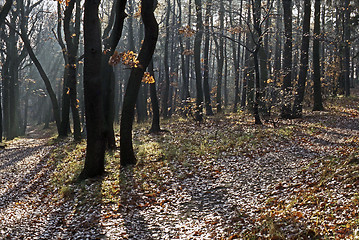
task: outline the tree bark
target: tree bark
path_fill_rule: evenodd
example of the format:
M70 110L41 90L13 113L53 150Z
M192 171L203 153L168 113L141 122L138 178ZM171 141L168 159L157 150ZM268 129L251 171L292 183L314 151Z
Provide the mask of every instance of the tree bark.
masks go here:
M351 36L350 29L350 12L351 14L350 7L350 0L345 0L344 3L344 22L343 26L344 38L344 80L345 96L349 96L350 94L350 43L350 34Z
M167 0L167 5L166 18L165 25L166 31L164 47L164 61L165 78L164 89L162 99L162 105L163 117L168 119L169 115L168 111L169 91L170 84L169 71L169 62L168 64L169 58L168 60L169 54L169 49L168 51L169 45L169 37L170 32L169 27L170 9L171 5L169 0Z
M116 147L115 136L113 127L115 116L115 76L113 67L108 63L110 58L114 53L120 39L121 40L124 21L127 16L125 9L127 0L116 0L113 7L115 10L115 17L113 25L111 34L104 40L104 45L105 49L104 54L101 65L102 71L102 77L103 81L102 85L103 91L103 103L105 123L105 127L106 147L109 149L115 149Z
M214 115L213 112L211 104L210 92L209 79L209 43L210 39L209 30L209 22L210 12L212 4L212 0L208 0L206 4L205 25L205 33L204 54L204 58L203 56L204 62L204 69L203 84L203 88L205 101L206 115L210 116Z
M308 65L309 55L308 50L309 52L310 30L310 25L311 5L310 0L304 0L304 10L303 27L302 40L301 53L300 66L298 82L293 108L292 115L294 118L298 118L302 116L302 106L304 97L306 78L307 80Z
M313 88L314 92L313 98L314 96L314 102L313 111L320 111L324 110L324 108L322 102L321 84L320 63L320 30L320 0L315 0L314 26L313 51L313 80L314 84Z
M0 13L0 29L1 27L4 22L7 15L11 8L13 1L14 0L6 0L5 4L2 7Z
M201 47L203 31L202 14L202 10L201 6L202 6L201 0L195 0L196 16L196 21L197 31L195 36L194 45L194 62L195 66L196 84L196 102L195 117L196 121L201 122L202 122L203 118L203 96L202 81L201 60Z
M132 138L132 128L134 117L134 109L141 82L144 72L151 60L155 49L158 36L158 25L154 15L154 11L156 7L156 1L152 0L142 0L141 3L142 7L141 12L142 20L145 27L145 36L140 53L139 52L138 59L139 63L137 67L132 68L130 77L124 98L123 107L121 118L120 131L120 147L121 165L124 166L136 164L136 157L133 149Z
M102 83L101 66L102 55L101 32L100 21L98 16L100 0L86 0L84 7L84 79L84 94L86 118L87 144L85 162L84 168L80 174L79 179L91 178L103 174L104 170L105 150L106 141L105 140L104 121L103 108Z
M283 81L282 90L283 94L282 99L281 117L287 119L291 117L291 98L292 76L291 78L292 72L292 15L292 0L283 0L283 18L285 30L285 38L283 58L283 67L282 67L284 75L283 76Z
M150 93L152 108L153 115L151 128L149 131L149 133L157 133L161 132L160 125L159 102L158 104L158 101L156 87L156 83L152 83L151 85L150 83ZM153 62L153 60L151 60L151 61L148 68L150 75L154 77Z

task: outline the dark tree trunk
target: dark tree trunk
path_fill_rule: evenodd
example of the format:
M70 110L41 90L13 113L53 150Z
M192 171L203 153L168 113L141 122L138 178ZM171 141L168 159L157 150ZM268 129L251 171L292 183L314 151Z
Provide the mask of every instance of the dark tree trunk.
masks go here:
M280 77L282 52L281 27L282 29L281 7L281 1L279 0L277 0L277 10L276 25L275 42L274 64L273 66L274 77L275 79L274 80L276 83L278 79L279 80Z
M145 36L140 53L139 52L138 59L139 63L137 68L132 68L130 77L124 98L123 107L121 118L120 131L120 147L121 165L124 166L136 164L136 157L133 149L132 138L132 128L134 117L134 109L142 78L145 70L151 61L156 45L158 34L158 26L153 12L156 7L153 0L142 0L141 3L142 8L141 11L142 20L145 27Z
M240 84L239 86L240 80L240 74L241 70L239 68L241 48L240 41L241 43L242 34L240 31L238 34L238 40L237 55L236 52L236 47L235 42L232 42L233 63L235 74L234 72L235 78L235 86L234 103L233 112L236 113L238 109L238 105L240 98ZM239 15L241 16L242 14L243 0L241 0L240 9ZM234 27L232 23L232 13L230 16L231 23L231 27ZM239 26L240 25L241 27L242 23L242 18L240 18ZM236 34L233 34L233 39L235 35Z
M103 105L102 86L101 63L102 58L101 35L101 30L99 16L98 18L100 0L85 0L84 11L84 94L86 118L87 142L87 148L84 168L80 174L79 179L91 178L103 174L104 170L105 146L106 143L105 138L104 124Z
M68 5L64 13L64 27L65 39L67 47L67 59L68 65L64 67L66 67L65 86L67 90L66 95L68 94L68 101L64 100L63 113L62 124L64 136L68 135L67 134L67 130L69 127L69 107L71 107L72 115L73 116L74 138L77 141L81 139L81 127L79 113L78 109L77 94L77 58L79 41L80 29L80 20L81 8L79 0L71 0ZM71 31L71 27L72 13L76 3L76 7L75 22L74 32Z
M350 12L351 14L350 7L350 0L345 0L344 3L344 21L343 28L344 35L343 33L344 39L344 80L345 96L349 96L350 94L350 48L349 43L350 45L350 21L351 23L350 16Z
M188 100L190 97L190 93L189 89L190 83L190 70L191 72L190 63L191 55L186 55L185 59L186 73L185 80L183 86L183 97L181 97L185 100ZM188 5L189 10L188 15L188 26L191 26L192 7L192 0L189 0ZM186 50L189 50L191 47L191 42L189 36L186 41Z
M262 41L262 32L260 24L261 12L261 0L255 0L253 3L253 24L255 32L254 44L253 61L254 59L255 81L255 94L254 98L253 111L255 120L255 124L261 125L262 123L259 114L259 105L261 97L261 86L260 82L261 78L261 73L259 67L259 61L258 57L260 49L261 49Z
M113 66L110 65L109 62L110 57L114 54L115 50L122 35L124 21L127 16L125 12L126 0L116 0L113 7L115 10L115 17L113 25L111 34L104 41L105 50L101 65L102 73L102 82L104 111L105 125L105 129L106 147L109 149L115 149L116 147L115 136L113 127L115 116L115 76Z
M194 62L195 66L196 84L196 102L195 117L196 121L201 122L202 122L203 118L203 96L202 81L201 60L201 47L203 31L202 16L202 10L201 6L202 6L201 0L195 0L196 16L196 21L197 31L195 36L194 47Z
M313 88L314 92L313 98L314 96L314 102L313 111L320 111L324 110L324 108L322 102L321 84L320 63L320 9L320 0L315 0L314 26L313 47L313 80L314 84Z
M168 55L169 49L168 51L169 45L169 38L170 34L169 25L170 11L171 5L169 0L167 0L167 8L165 25L166 31L164 47L164 62L165 78L164 89L162 99L162 105L163 117L168 119L169 115L168 111L169 91L170 84L169 73L169 62L168 64L169 58L169 53Z
M7 15L11 8L13 1L14 0L6 0L5 4L2 7L0 13L0 29L1 27L4 22Z
M292 0L283 0L283 18L285 30L285 38L283 58L283 74L284 72L282 89L283 93L282 106L281 113L281 117L286 119L291 117L291 98L292 76L291 78L292 72L292 16Z
M224 55L224 40L223 36L224 32L224 14L225 8L224 10L223 0L221 0L220 3L219 15L219 19L221 35L219 39L219 49L218 48L219 54L217 64L218 67L217 72L217 96L216 94L217 113L221 113L222 111L222 85L223 75Z
M209 79L209 44L210 38L209 27L209 23L210 11L212 3L212 0L208 0L206 4L205 27L205 33L204 54L204 58L203 56L204 62L204 69L203 84L203 88L205 101L206 115L210 116L214 115L213 112L211 104L210 92Z
M152 83L151 85L150 83L150 93L152 108L153 115L151 128L149 131L149 133L158 133L161 131L160 126L160 122L159 105L157 95L156 87L156 83ZM150 75L154 77L153 62L153 60L151 60L151 61L148 68Z
M302 40L301 53L300 66L298 82L292 113L294 118L298 118L302 116L302 106L304 97L305 89L305 84L307 79L308 63L309 55L308 50L309 52L310 30L310 25L311 5L310 0L304 0L304 10L303 27Z

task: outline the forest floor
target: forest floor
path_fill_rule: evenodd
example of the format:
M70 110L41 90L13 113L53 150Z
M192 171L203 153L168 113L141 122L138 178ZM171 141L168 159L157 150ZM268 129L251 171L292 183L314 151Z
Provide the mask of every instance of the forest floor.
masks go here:
M77 144L70 139L60 140L32 132L25 138L16 139L8 142L6 148L0 150L0 239L211 239L359 239L359 97L355 97L330 99L326 101L326 111L320 112L305 111L304 118L293 120L274 120L261 126L255 126L251 116L245 113L219 115L206 118L202 124L178 117L162 123L162 128L170 131L157 135L148 135L149 123L135 125L134 142L139 162L135 167L120 168L118 150L106 155L106 173L103 177L84 181L79 183L75 181L82 168L85 151L85 140Z

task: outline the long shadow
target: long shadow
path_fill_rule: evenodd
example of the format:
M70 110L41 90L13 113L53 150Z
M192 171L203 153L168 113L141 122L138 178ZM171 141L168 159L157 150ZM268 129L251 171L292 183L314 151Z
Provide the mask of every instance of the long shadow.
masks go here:
M154 239L152 231L148 228L148 224L142 215L141 210L143 207L142 203L142 199L138 192L137 188L138 188L134 175L133 166L121 168L121 173L125 180L125 189L121 189L121 206L122 206L119 210L122 214L124 221L124 226L126 230L127 234L126 239L133 239L135 240L140 239L147 240Z
M4 169L26 158L27 157L31 156L31 154L35 151L37 151L43 147L45 146L41 145L40 146L25 148L20 148L4 149L0 154L0 161L4 163L0 166L0 170Z
M36 189L38 183L42 180L41 177L37 177L35 180L35 176L41 172L48 161L48 158L45 156L41 158L41 159L36 165L33 169L31 169L29 173L28 173L13 187L9 189L1 195L0 196L0 206L1 208L5 208L10 204L19 200L32 192L35 187ZM26 153L23 158L20 158L16 161L19 161L27 157L31 156L30 154L26 155ZM40 176L46 175L46 171ZM41 148L41 146L37 147L35 148ZM28 183L31 182L31 184ZM7 164L10 165L12 164Z
M74 186L77 190L64 197L64 199L58 199L56 202L56 207L51 209L47 216L46 226L41 228L42 230L39 235L39 239L106 239L104 234L102 233L100 224L101 212L101 207L102 205L101 200L102 178L88 179L80 183L74 183ZM91 192L86 192L86 189L91 189Z

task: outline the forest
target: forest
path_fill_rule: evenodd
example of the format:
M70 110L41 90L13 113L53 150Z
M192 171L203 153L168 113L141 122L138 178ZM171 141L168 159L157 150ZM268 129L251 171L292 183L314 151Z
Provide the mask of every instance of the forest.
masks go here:
M310 239L359 239L359 0L69 0L0 0L0 239Z

